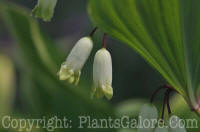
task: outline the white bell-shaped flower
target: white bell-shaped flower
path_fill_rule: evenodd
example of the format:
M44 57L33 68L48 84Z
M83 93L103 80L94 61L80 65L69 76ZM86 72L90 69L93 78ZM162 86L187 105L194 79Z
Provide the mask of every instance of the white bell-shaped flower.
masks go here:
M81 70L82 68L89 56L93 47L93 42L90 37L83 37L77 42L71 51L66 60L61 66L60 71L58 73L60 80L67 80L71 83L75 83L76 86L78 84L81 73Z
M113 95L112 80L112 61L110 53L104 48L98 50L96 54L94 59L93 70L93 76L94 86L92 94L92 96L99 98L103 97L105 94L105 96L107 99L111 99Z

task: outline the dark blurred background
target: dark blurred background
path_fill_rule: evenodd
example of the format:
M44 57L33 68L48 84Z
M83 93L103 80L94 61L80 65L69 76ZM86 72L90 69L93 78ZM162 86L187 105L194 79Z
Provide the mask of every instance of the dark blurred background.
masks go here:
M111 102L115 103L132 98L140 98L140 97L149 99L153 91L160 85L165 83L159 74L153 69L136 53L130 48L126 45L118 41L108 37L107 43L108 49L111 53L113 61L113 80L114 96ZM56 7L54 16L51 22L44 22L40 20L40 28L44 31L56 42L57 46L62 48L65 53L66 48L66 54L79 39L84 36L88 35L95 26L91 22L87 13L87 0L59 0L59 1ZM95 53L101 46L102 33L99 29L94 36L95 47L87 65L83 69L81 79L82 81L85 77L87 78L85 83L92 84L92 67L93 57ZM0 29L0 52L9 56L12 58L14 55L15 50L13 44L13 40L10 36L6 28L1 26ZM34 8L36 1L34 0L7 0L21 5L22 5L30 9Z
M105 99L92 101L88 97L93 83L92 74L93 59L97 50L101 48L103 33L99 28L93 37L94 43L94 48L89 59L83 68L79 86L75 87L66 83L66 85L61 83L55 73L51 75L43 69L45 67L34 67L37 62L38 61L33 59L33 67L29 67L21 56L22 52L26 52L25 56L29 56L26 51L18 50L25 47L28 50L32 51L31 47L34 43L27 43L28 46L18 43L14 38L5 23L0 16L0 88L0 103L3 107L11 107L2 112L0 108L0 117L2 115L9 114L7 110L11 110L11 114L15 117L29 117L33 118L37 117L57 115L60 117L67 116L75 120L75 124L77 124L77 115L88 115L97 117L102 116L107 118L109 116L115 114L119 116L126 114L137 118L140 107L149 100L154 90L158 88L161 85L166 83L160 75L160 74L150 67L150 65L134 51L125 44L118 41L109 36L107 40L107 46L112 56L113 68L113 87L114 95L110 102ZM69 52L76 42L82 37L89 35L89 34L95 26L91 22L87 12L87 0L58 0L57 7L56 5L54 16L51 22L44 22L38 18L40 30L53 41L53 45L59 49L56 56L61 56L57 62L59 62L59 67L56 63L58 72L61 63L65 60ZM177 114L189 117L192 115L188 106L186 106L182 98L176 96L172 102L173 109ZM29 9L29 10L33 9L37 2L36 0L5 0L8 1ZM156 98L160 112L160 105L164 95L161 93ZM24 19L19 19L18 16L14 19L20 24ZM79 91L86 93L86 97L79 93ZM82 129L75 129L75 132L79 131L84 132ZM30 58L36 58L33 53ZM1 102L1 97L6 100ZM22 29L23 24L18 26ZM45 43L46 47L51 44ZM21 34L23 37L23 34L25 30Z

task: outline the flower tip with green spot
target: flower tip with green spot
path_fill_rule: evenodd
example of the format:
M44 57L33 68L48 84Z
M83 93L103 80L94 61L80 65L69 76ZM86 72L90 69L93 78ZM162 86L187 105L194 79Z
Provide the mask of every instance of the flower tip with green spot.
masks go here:
M106 98L109 100L113 97L113 88L109 85L107 85L104 89L103 87L103 91L104 93Z
M69 83L74 83L76 86L79 82L81 73L81 70L88 58L90 54L93 47L93 43L91 39L88 37L83 37L77 42L71 51L66 60L61 66L60 71L58 73L59 79L62 80L68 80Z

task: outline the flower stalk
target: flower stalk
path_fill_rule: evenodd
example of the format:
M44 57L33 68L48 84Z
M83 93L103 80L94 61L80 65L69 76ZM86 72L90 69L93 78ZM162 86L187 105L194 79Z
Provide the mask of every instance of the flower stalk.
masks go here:
M89 35L91 37L92 37L98 28L99 27L95 27Z
M107 36L104 32L103 37L103 42L102 43L104 48L106 48L106 42Z
M172 113L171 110L169 102L170 97L170 93L173 91L176 91L174 88L169 85L163 85L161 86L157 89L155 91L152 95L152 96L150 100L151 103L153 103L155 97L162 89L166 89L165 96L164 97L162 111L161 115L161 119L164 120L165 108L167 105L168 115L170 115Z

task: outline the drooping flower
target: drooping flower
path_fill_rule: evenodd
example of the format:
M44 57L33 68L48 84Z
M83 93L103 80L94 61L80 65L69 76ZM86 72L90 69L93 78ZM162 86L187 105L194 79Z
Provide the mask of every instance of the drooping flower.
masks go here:
M110 53L104 48L98 50L96 54L94 59L93 70L93 77L94 85L92 93L92 96L94 96L98 98L100 98L104 96L108 99L111 99L113 95L112 80L112 61Z
M90 37L83 37L77 42L71 51L66 60L61 66L60 71L58 73L60 80L67 80L71 83L74 83L76 85L78 84L80 77L82 68L89 56L93 47L93 42Z

